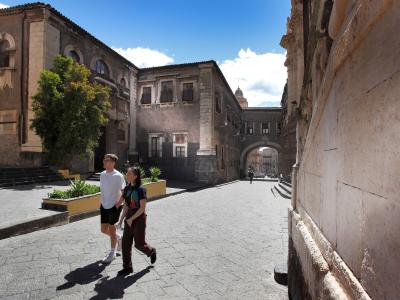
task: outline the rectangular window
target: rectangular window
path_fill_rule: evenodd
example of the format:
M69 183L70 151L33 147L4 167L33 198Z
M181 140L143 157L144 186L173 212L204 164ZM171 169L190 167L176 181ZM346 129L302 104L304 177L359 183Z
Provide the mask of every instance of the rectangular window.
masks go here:
M188 102L192 102L194 97L193 87L193 83L184 83L183 86L182 97L182 101Z
M269 122L263 122L262 125L262 135L268 135L269 133Z
M246 122L246 134L249 135L254 135L254 122Z
M152 90L151 92L152 88L150 87L143 87L142 90L141 104L151 104L151 98L152 94L151 96Z
M175 133L177 134L173 134L173 157L187 157L187 134L185 133Z
M175 156L179 158L184 157L185 157L185 146L176 146L175 149L175 154L176 154Z
M219 93L215 93L215 109L217 113L221 113L221 98Z
M276 131L277 135L280 135L281 133L281 124L282 123L278 122L276 124Z
M151 157L158 158L162 157L161 156L160 138L161 137L151 137Z
M166 103L173 102L173 81L165 81L161 83L161 90L160 103Z

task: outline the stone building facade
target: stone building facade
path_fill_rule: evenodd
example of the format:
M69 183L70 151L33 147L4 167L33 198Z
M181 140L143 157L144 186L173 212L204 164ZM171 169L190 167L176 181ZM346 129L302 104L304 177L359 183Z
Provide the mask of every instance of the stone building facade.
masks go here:
M400 292L400 278L397 273L400 268L400 238L399 233L400 205L398 196L400 159L398 154L399 144L398 134L400 127L400 63L399 54L400 2L388 0L365 1L353 0L318 1L310 0L291 0L292 7L287 32L281 42L287 49L288 83L288 102L297 113L297 156L293 175L292 206L289 212L289 288L291 299L397 299Z
M97 165L101 164L102 155L107 152L116 153L124 159L129 148L129 139L134 138L135 126L130 121L130 116L134 111L133 105L136 99L136 84L138 68L50 6L38 3L18 6L0 10L0 162L0 166L37 166L42 164L42 145L40 139L30 127L30 122L33 117L31 97L36 93L38 80L43 69L51 67L54 56L58 54L64 54L83 64L92 70L92 80L107 85L111 88L111 98L112 108L107 112L110 122L103 130L104 134L94 157ZM72 167L82 171L92 169L93 162L87 161L83 164L78 162ZM134 134L130 138L129 133Z
M241 109L235 96L232 92L218 66L214 61L202 62L141 69L138 76L137 127L137 149L140 163L145 166L158 165L162 170L167 178L214 182L223 182L238 178L239 168Z
M54 56L58 54L67 55L92 70L92 80L111 87L112 108L107 112L110 121L104 129L98 146L94 151L94 160L78 160L71 166L74 171L83 172L102 169L102 158L105 153L116 153L120 158L119 169L128 158L131 163L138 163L146 167L159 166L165 178L212 183L231 181L245 175L246 156L252 150L261 146L270 146L283 154L281 108L250 108L240 88L233 93L220 69L215 61L209 61L140 69L121 56L49 5L36 3L0 9L0 140L0 166L37 166L45 163L42 158L43 149L40 139L29 126L33 117L31 97L36 93L38 80L42 70L51 67Z

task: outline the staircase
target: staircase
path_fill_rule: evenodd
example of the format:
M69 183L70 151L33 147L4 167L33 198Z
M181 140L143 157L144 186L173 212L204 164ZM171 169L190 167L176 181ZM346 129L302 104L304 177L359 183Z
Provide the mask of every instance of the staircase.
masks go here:
M32 184L49 182L62 181L65 179L47 167L23 168L13 168L5 167L0 169L0 188L12 187L13 186Z
M100 174L102 173L98 172L95 172L97 173L94 173L87 178L87 180L98 181L100 181Z
M276 184L272 189L273 194L277 193L282 197L287 199L291 199L291 190L292 186L291 183L290 183L286 181L282 180Z

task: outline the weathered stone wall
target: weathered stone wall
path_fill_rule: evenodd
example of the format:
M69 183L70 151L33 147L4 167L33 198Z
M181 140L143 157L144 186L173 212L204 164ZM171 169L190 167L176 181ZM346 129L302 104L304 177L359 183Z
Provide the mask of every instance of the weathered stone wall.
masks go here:
M241 139L240 134L242 110L236 98L218 72L213 72L213 101L211 107L211 111L213 115L214 122L213 131L213 140L212 144L215 155L215 159L211 159L210 163L216 167L213 170L215 178L213 182L225 182L238 179L240 175L239 171ZM216 97L219 97L221 105L221 109L219 113L216 109Z
M0 34L7 34L11 36L15 44L15 50L13 54L15 61L14 69L0 70L0 156L0 166L14 166L19 164L19 141L20 137L19 132L21 116L21 62L22 56L21 46L22 42L21 38L22 24L22 15L12 15L0 19Z
M400 70L398 29L400 25L400 3L396 1L335 1L330 17L329 34L333 41L331 48L326 48L326 37L310 30L307 45L308 52L305 77L307 81L302 91L304 97L300 103L301 119L298 123L298 164L297 187L293 194L292 206L294 210L290 215L292 245L289 265L293 265L289 281L293 283L296 278L304 278L303 289L314 299L337 299L339 294L341 298L358 299L397 299L400 291L400 280L397 274L400 267L400 256L396 249L400 249L400 238L398 232L400 216L400 205L398 201L399 171L400 160L397 154L400 145L396 136L400 126L400 104L398 100L400 81ZM318 30L324 11L323 3L311 1L310 29L313 25ZM293 284L289 288L292 296L302 291ZM318 262L325 267L317 269L313 268Z
M139 71L137 97L137 143L138 159L140 164L147 168L154 165L160 167L163 173L162 176L172 179L178 179L191 181L195 181L195 166L200 137L200 104L199 81L199 69L196 65L186 67L173 67L165 69L146 69ZM187 137L188 149L186 158L181 158L173 157L173 133L186 133ZM160 89L160 80L172 80L175 82L174 98L174 103L163 104L159 103ZM156 133L163 137L162 150L162 157L157 159L149 157L149 134L154 134ZM192 103L184 103L181 98L182 94L181 83L186 81L194 81L194 99ZM152 86L152 105L140 105L141 94L143 86Z

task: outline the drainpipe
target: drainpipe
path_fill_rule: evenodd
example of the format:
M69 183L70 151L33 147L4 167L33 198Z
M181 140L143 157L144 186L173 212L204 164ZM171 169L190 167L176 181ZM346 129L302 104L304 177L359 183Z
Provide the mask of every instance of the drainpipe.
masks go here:
M25 140L24 130L25 126L24 111L25 113L24 92L25 94L24 85L24 73L25 67L24 69L25 59L24 60L25 53L24 48L25 28L26 12L24 12L22 20L21 35L21 48L20 46L21 51L20 82L20 105L21 103L19 118L19 133L20 145L24 144Z

